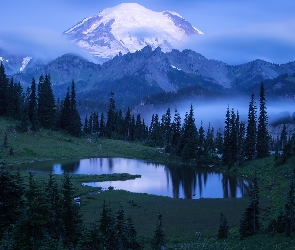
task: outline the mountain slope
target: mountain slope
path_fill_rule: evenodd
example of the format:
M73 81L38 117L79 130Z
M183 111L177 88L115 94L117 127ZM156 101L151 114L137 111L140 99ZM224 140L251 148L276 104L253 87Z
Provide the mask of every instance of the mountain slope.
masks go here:
M63 33L66 35L79 46L93 55L103 59L108 59L112 58L120 53L125 54L129 52L134 52L141 49L149 44L153 49L160 47L165 52L177 47L180 43L184 43L191 35L204 34L193 26L177 13L169 11L157 12L150 10L136 3L123 3L111 8L107 8L95 16L86 18Z
M90 62L76 55L68 54L62 56L44 66L33 71L25 72L14 75L15 81L19 81L23 84L24 88L30 85L32 78L38 79L41 74L50 74L52 81L55 95L59 98L63 98L73 79L76 84L77 97L86 100L96 100L107 103L109 98L110 91L115 92L118 105L132 106L137 104L149 97L156 94L175 92L180 92L189 95L190 90L196 96L198 90L206 99L206 93L210 93L211 96L233 93L244 93L247 95L260 86L261 81L265 81L274 79L282 74L287 74L289 76L295 73L295 62L278 65L259 60L240 65L232 66L216 60L209 60L194 51L189 50L185 50L181 52L177 50L165 53L159 48L152 50L151 46L147 46L141 50L134 53L129 52L125 55L120 54L101 65ZM277 93L279 95L285 93L290 88L289 96L292 96L293 91L291 86L292 82L287 80L285 90Z

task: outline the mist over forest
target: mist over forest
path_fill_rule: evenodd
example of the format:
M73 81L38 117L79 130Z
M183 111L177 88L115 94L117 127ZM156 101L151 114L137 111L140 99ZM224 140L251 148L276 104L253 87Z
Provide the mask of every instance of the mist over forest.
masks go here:
M190 105L192 104L194 111L194 115L196 127L199 128L202 124L205 131L209 126L214 128L216 132L219 128L223 131L225 121L225 117L227 108L236 112L238 111L240 116L240 120L247 124L247 120L250 98L245 96L240 96L236 98L230 98L227 100L196 100L192 99L171 104L153 105L148 107L144 106L138 106L133 109L133 113L137 114L139 113L144 120L149 124L151 120L152 115L157 113L160 118L165 114L168 108L170 108L172 120L173 118L175 107L182 118L182 122L184 121L185 115L190 109ZM268 123L270 127L286 123L287 125L292 120L292 116L295 111L291 102L283 101L268 101L266 95L266 100L267 114L269 119ZM256 97L255 95L257 118L259 114L259 97L257 93Z

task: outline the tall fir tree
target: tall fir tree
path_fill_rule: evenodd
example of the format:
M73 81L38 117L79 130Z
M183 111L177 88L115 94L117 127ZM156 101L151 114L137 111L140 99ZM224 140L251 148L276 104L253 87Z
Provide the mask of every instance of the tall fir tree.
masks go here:
M73 197L74 190L73 186L71 182L70 177L68 173L64 173L64 178L62 186L61 194L61 205L62 203L61 209L62 227L63 229L62 234L62 238L64 246L70 249L75 248L78 242L81 232L81 227L82 223L78 205L74 201L74 195Z
M8 101L7 91L8 85L8 80L6 75L4 66L1 61L0 66L0 116L4 116L6 113Z
M247 160L251 160L255 158L256 152L257 131L257 127L256 120L257 119L256 112L257 107L256 109L254 94L252 92L251 99L251 100L249 104L248 117L248 121L246 131L245 145L244 147L245 157Z
M226 113L225 125L224 130L223 148L222 161L223 165L227 165L231 164L231 153L230 149L231 143L231 120L229 107L228 106Z
M283 150L286 144L287 144L288 138L287 133L287 129L285 124L283 124L283 127L281 132L279 141L280 143L279 149L282 150Z
M46 229L49 222L49 207L45 196L43 191L37 183L34 178L32 173L30 171L29 176L29 182L28 187L25 193L26 200L25 203L26 208L25 213L22 217L22 219L16 226L13 233L14 243L13 249L40 249L43 244L43 241L47 238L47 233Z
M179 142L181 135L181 118L179 113L175 107L174 116L174 118L172 123L171 126L171 154L174 155L177 153L177 146Z
M137 233L136 231L132 220L131 217L129 217L127 218L126 229L126 249L130 249L137 250L141 249L141 247L137 240Z
M115 227L115 220L111 209L107 206L105 201L104 200L103 207L103 208L99 222L99 229L102 235L103 245L104 249L116 249L116 242L114 239L116 234Z
M183 130L180 141L181 141L180 147L179 149L181 153L181 155L184 160L188 160L196 158L197 154L198 136L198 132L195 124L194 111L192 104L191 105L190 110L188 114L187 112L184 120Z
M104 113L102 111L100 118L99 128L100 134L101 136L105 136L105 130L106 132L105 123Z
M244 214L240 222L240 227L239 231L241 240L242 239L244 239L250 236L254 235L258 233L260 228L260 224L259 217L260 219L259 194L259 190L257 180L257 175L255 170L255 175L251 185L250 196L251 201Z
M285 211L284 215L285 227L286 236L291 237L294 235L295 227L295 196L294 177L294 170L291 178L290 185L290 186L287 198L285 205Z
M115 229L115 233L116 249L125 249L127 244L126 231L125 210L124 212L122 205L116 213L116 220Z
M154 234L154 240L153 245L155 249L162 249L162 245L163 247L165 244L165 240L163 228L162 221L162 214L160 213L158 213L158 218L155 231Z
M266 101L265 94L264 85L265 84L261 83L260 90L260 105L258 121L257 140L257 158L263 158L268 156L269 154L269 143L268 124L268 118L266 108Z
M139 141L143 139L144 134L141 118L140 114L137 114L136 118L135 129L135 140L138 140Z
M245 144L245 124L244 122L240 122L239 126L238 137L238 142L237 140L238 146L238 156L237 154L238 165L241 166L244 164L245 158L244 146Z
M152 145L157 146L162 146L163 141L163 137L161 133L161 127L158 114L152 115L151 123L149 129L149 140L151 141Z
M107 120L105 128L107 130L105 130L107 137L111 138L112 134L116 129L116 107L114 98L114 94L112 91L110 94L109 104L109 108L107 114Z
M170 108L168 108L165 114L162 116L161 127L163 138L163 145L165 149L166 152L169 153L171 152L171 115Z
M39 79L38 90L38 116L39 124L43 127L49 129L53 128L55 119L54 120L55 114L55 102L53 93L51 83L50 75L45 74L45 78L41 75Z
M36 82L34 78L33 77L31 84L31 86L29 90L30 91L28 103L28 114L29 120L31 124L31 128L34 132L35 131L38 129L38 124L37 107L38 109L37 102L37 91Z
M60 125L62 130L70 131L71 121L71 105L69 89L68 90L64 99L62 102L61 112L60 117Z
M226 216L225 216L223 212L221 212L220 215L220 223L217 237L219 238L217 239L224 239L228 237L228 233L229 229Z
M13 78L11 78L8 85L7 94L7 106L6 115L15 119L20 120L22 117L22 111L24 104L24 98L22 93L23 91L21 86L20 83L14 83Z
M76 99L75 84L73 79L71 87L70 106L70 118L71 116L70 124L68 132L72 135L78 137L81 135L81 128L82 126L81 119L76 106Z
M48 233L49 234L51 239L59 240L62 236L63 227L62 224L62 216L61 211L62 205L61 200L60 189L59 189L56 181L53 176L52 172L50 172L47 184L45 188L46 197L47 197L49 205L49 211L48 209L49 217L49 221L47 229Z

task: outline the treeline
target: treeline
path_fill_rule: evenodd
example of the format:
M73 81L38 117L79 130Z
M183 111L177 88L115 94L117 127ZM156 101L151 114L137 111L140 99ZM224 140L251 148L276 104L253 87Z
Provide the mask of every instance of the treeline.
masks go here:
M0 248L8 250L29 249L37 250L42 249L55 249L64 250L68 249L87 250L91 249L96 250L104 249L108 250L117 249L142 249L137 239L137 234L131 218L127 218L122 206L114 213L112 211L104 201L99 220L95 220L90 224L84 224L81 216L79 206L74 200L74 189L69 174L65 173L63 179L62 183L58 183L52 174L49 174L48 180L41 184L36 181L32 173L29 173L28 186L25 185L19 173L13 173L1 167L0 172L0 188L1 192L0 213ZM156 226L155 235L155 243L157 243L158 235L158 226Z
M14 83L13 78L9 80L6 76L3 64L1 62L0 67L0 116L12 117L17 120L21 121L19 128L22 131L30 130L34 132L41 128L61 130L65 130L74 136L81 136L81 119L76 107L76 97L74 80L72 84L70 92L69 88L63 101L57 100L56 102L52 90L50 75L40 76L38 83L38 88L34 78L32 79L31 86L24 92L20 83Z
M100 118L97 112L92 112L90 116L85 119L83 130L85 134L91 134L95 133L109 138L133 141L140 141L149 146L164 148L166 153L172 156L180 157L185 161L192 161L198 163L207 164L222 159L222 164L226 166L239 165L243 165L244 161L259 158L267 157L271 148L271 141L273 147L276 143L279 145L276 141L272 140L268 132L268 118L266 110L266 102L263 82L260 89L259 104L259 115L257 119L257 109L253 93L249 104L248 119L247 124L240 120L239 113L228 107L226 112L225 125L223 130L219 129L215 133L215 129L209 125L206 131L202 123L198 129L195 124L194 111L192 104L188 113L186 113L183 122L176 108L173 116L169 107L161 117L157 114L152 115L150 124L146 125L145 121L141 119L140 113L136 117L132 115L129 107L124 117L122 110L117 110L114 98L114 93L111 94L108 111L106 117L102 112Z

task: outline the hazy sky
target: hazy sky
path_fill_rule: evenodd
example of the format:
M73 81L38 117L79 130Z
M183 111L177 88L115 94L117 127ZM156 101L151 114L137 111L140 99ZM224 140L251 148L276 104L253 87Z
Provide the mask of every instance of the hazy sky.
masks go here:
M198 29L204 32L205 36L199 36L188 46L192 49L210 59L215 59L223 61L229 64L235 64L247 62L258 58L276 63L284 63L295 60L295 0L181 0L136 0L138 4L155 11L162 11L169 10L177 12ZM55 57L75 49L60 34L85 18L94 15L109 7L113 7L125 1L115 0L11 0L1 1L0 28L0 47L21 53L35 54Z

